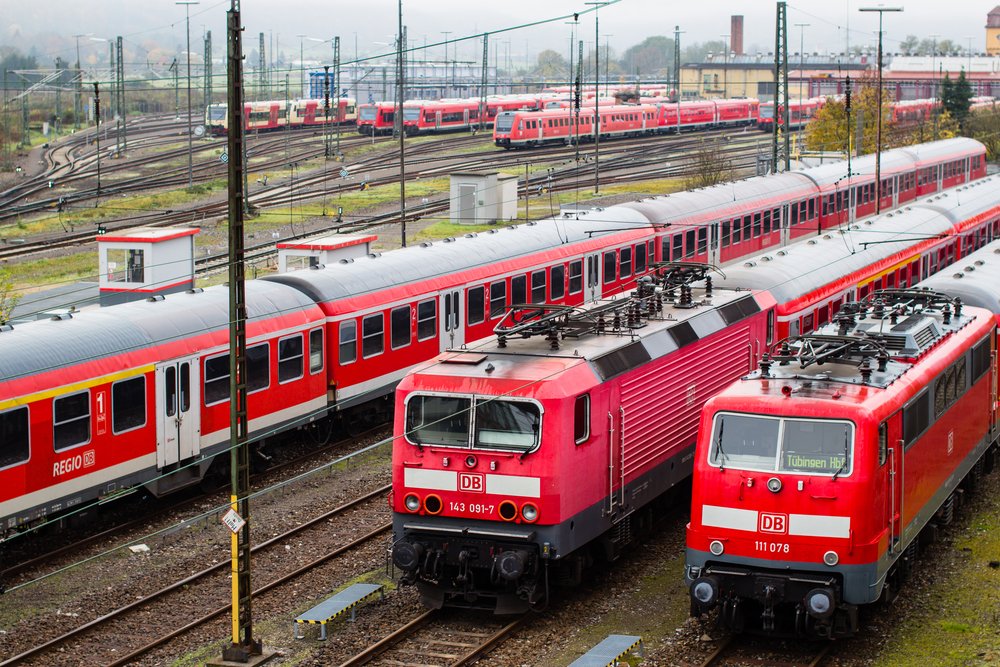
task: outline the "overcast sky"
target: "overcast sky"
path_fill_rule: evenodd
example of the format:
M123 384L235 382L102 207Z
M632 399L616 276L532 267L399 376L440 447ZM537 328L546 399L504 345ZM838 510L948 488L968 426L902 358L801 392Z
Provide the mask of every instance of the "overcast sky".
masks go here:
M122 35L130 45L158 44L173 49L184 49L184 8L168 0L0 0L0 42L26 51L33 46L43 65L51 63L57 55L74 62L72 35L91 33L96 39ZM255 46L262 31L268 45L297 60L301 38L306 61L332 61L329 39L335 34L341 36L343 60L352 58L356 48L363 57L388 49L377 42L391 43L396 30L397 3L393 0L243 0L241 6L247 53ZM744 48L773 49L775 4L772 0L622 0L599 11L601 40L618 53L652 35L672 35L675 24L683 30L682 43L719 40L730 31L730 15L744 15ZM451 39L559 17L589 9L583 0L488 0L474 3L466 0L403 0L403 21L408 27L410 46L443 42L447 30ZM953 39L965 48L971 36L973 49L983 50L986 15L999 0L980 2L976 0L903 0L884 4L905 9L902 14L885 14L886 51L909 34ZM802 0L788 5L789 51L797 52L802 22L807 51L844 51L849 39L852 45L873 42L877 27L877 14L862 14L857 9L880 4L861 0ZM568 52L571 27L560 19L546 25L503 33L490 39L519 62L526 51L534 55L547 47ZM203 32L211 29L216 55L224 50L225 16L230 0L203 0L190 8L192 52L200 52ZM479 40L467 40L458 46L458 58L479 61L482 46ZM580 16L580 38L593 44L594 22L592 13ZM81 36L81 50L107 50L107 45ZM429 53L429 57L443 57L443 46Z

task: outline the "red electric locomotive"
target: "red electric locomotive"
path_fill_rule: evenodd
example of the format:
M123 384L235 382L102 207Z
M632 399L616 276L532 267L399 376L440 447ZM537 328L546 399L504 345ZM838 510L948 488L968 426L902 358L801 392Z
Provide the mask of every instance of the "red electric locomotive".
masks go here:
M654 501L689 474L698 411L704 400L747 370L751 351L765 344L774 303L768 295L691 286L708 270L702 265L670 265L659 268L668 280L664 293L645 282L633 297L604 302L589 310L547 305L514 305L496 331L499 336L482 344L448 352L417 369L402 382L397 393L393 463L394 565L402 570L402 583L416 585L427 606L455 605L511 613L545 605L551 581L578 581L586 563L593 557L614 557L650 520Z
M794 336L775 344L761 357L759 369L709 401L703 412L695 458L691 520L687 532L686 578L690 585L693 614L718 607L722 624L733 629L828 637L849 635L858 629L858 608L895 595L914 563L920 535L933 520L950 521L956 492L963 484L972 484L995 457L998 428L995 393L997 324L994 315L936 291L883 290L841 309L834 322L812 334Z

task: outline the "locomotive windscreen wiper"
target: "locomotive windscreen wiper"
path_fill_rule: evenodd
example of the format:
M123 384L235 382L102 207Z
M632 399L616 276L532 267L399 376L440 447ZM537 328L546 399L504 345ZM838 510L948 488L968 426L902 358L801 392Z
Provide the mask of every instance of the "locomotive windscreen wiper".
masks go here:
M723 450L723 436L725 423L724 418L720 420L719 431L716 438L719 465L720 471L724 470L724 459L726 455Z
M847 465L850 445L850 429L845 428L844 457L842 464L838 470L833 474L832 480L835 481L841 472L843 472Z

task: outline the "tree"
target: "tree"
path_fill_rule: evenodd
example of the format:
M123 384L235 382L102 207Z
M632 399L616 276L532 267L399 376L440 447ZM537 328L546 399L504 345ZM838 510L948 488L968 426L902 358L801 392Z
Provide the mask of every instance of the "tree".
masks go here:
M633 76L638 72L640 76L662 78L671 76L673 65L674 39L663 36L652 36L647 38L642 42L627 49L623 54L620 62L627 75Z
M732 179L734 170L729 150L724 146L719 138L711 138L701 137L699 145L692 158L690 165L690 175L685 179L684 187L690 189L715 185Z
M899 47L900 52L909 55L918 53L920 44L920 39L915 35L908 35L905 39L900 42Z
M6 270L0 270L0 325L7 323L11 318L13 311L22 295L15 293L13 283L10 272Z
M1000 158L1000 110L995 105L994 108L978 110L975 114L971 114L967 120L965 129L967 136L978 140L986 146L988 160L994 161Z
M569 66L567 61L561 54L551 48L538 53L537 64L532 73L534 77L551 80L566 80L569 73Z
M941 84L941 97L942 107L963 127L968 116L971 105L972 89L966 78L964 70L959 73L959 78L953 83L947 74Z
M875 153L877 140L878 91L873 82L862 79L862 85L852 95L851 119L847 119L845 101L829 99L825 105L808 124L806 128L806 145L809 150L824 151L841 151L852 150L858 152L858 133L859 115L861 125L860 154ZM891 148L897 144L893 130L895 124L892 118L889 96L883 90L882 99L882 149ZM848 140L848 127L850 127L850 144Z

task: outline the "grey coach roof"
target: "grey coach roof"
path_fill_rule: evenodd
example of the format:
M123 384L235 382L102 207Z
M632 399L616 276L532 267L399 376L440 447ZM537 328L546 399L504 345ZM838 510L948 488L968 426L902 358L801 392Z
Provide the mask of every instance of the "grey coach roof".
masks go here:
M137 350L157 344L186 339L196 335L228 327L228 289L222 285L193 293L177 293L153 302L143 300L100 309L85 309L64 320L45 320L16 325L13 330L0 332L0 382L75 364ZM314 305L307 297L297 291L278 284L248 281L246 285L248 317L250 321L277 315L289 310L300 310Z
M920 282L918 286L942 292L954 297L960 297L965 304L986 308L996 314L1000 314L1000 241L995 241L955 263L941 270L936 274Z
M721 287L769 290L779 303L787 303L825 285L836 275L845 275L904 249L909 241L948 233L954 229L955 222L968 219L997 205L1000 180L995 176L931 197L871 219L805 239L751 258L737 265L724 268L725 277L714 282Z
M358 258L351 262L334 264L315 270L304 270L264 277L264 281L284 283L295 287L319 301L341 299L416 281L443 278L453 273L514 259L529 253L589 239L592 235L638 229L648 226L648 221L636 211L617 206L604 209L592 209L571 213L514 228L503 228L457 238L390 251L385 254Z

